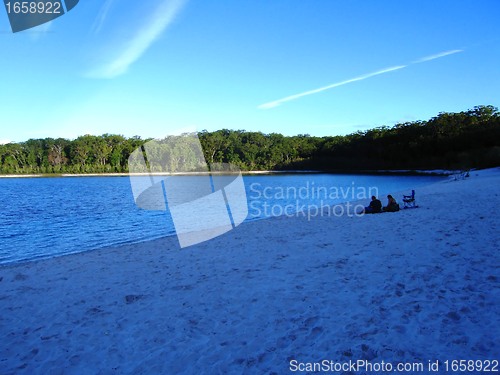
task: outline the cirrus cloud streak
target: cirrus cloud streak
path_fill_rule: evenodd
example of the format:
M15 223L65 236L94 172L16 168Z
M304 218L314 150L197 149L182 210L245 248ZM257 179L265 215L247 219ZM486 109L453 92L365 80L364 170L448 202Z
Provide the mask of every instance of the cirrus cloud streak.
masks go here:
M451 51L446 51L436 54L427 56L416 60L406 65L400 65L383 69L370 73L362 75L339 82L322 87L297 94L291 95L277 100L262 104L257 107L259 109L269 109L277 107L284 103L298 99L307 96L315 94L341 86L355 82L361 81L372 77L384 74L405 68L411 65L430 61L447 56L461 52L464 50L449 50Z
M186 0L163 0L155 10L151 12L152 16L139 30L131 39L123 49L112 59L89 73L88 76L92 78L113 78L126 73L129 67L140 58L163 33L174 20L186 2ZM104 21L99 19L94 29L95 33L99 31ZM107 12L111 3L110 1L106 10Z

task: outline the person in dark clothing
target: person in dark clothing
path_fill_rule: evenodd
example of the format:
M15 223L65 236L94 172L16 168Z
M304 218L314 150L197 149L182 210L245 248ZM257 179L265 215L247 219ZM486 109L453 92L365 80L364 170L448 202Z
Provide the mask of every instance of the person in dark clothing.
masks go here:
M384 212L395 212L399 211L400 208L398 203L396 201L392 196L393 195L389 195L387 196L388 200L388 204L383 209Z
M365 207L364 212L365 213L378 213L382 212L382 205L381 201L374 196L372 196L371 201L368 207Z

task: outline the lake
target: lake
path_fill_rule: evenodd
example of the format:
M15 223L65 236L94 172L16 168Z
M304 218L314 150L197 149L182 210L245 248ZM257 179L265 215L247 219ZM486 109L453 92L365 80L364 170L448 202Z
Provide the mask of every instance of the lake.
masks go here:
M135 205L129 177L54 177L50 178L0 178L0 195L0 264L25 261L90 250L115 245L138 242L174 235L174 227L169 211L149 211L140 209ZM309 174L272 174L268 175L247 175L243 177L248 203L248 214L247 221L282 215L293 216L296 211L362 199L368 204L371 194L378 194L385 203L385 194L414 189L445 179L445 177L425 176L396 176Z

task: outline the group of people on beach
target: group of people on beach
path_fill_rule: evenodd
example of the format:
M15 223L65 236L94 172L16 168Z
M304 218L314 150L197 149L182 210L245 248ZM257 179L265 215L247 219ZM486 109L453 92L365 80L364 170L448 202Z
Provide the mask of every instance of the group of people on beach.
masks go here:
M388 201L387 205L383 207L381 201L375 196L371 196L371 201L368 207L365 207L364 212L365 213L373 213L392 212L396 212L400 210L399 204L397 202L393 196L389 194L387 197Z

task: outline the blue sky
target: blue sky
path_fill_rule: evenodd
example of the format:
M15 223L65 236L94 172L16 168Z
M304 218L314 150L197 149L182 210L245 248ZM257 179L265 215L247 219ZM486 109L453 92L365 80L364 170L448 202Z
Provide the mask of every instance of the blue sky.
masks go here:
M86 0L62 17L33 29L12 34L5 10L0 9L0 83L1 87L0 140L24 141L30 138L58 137L73 138L85 134L117 133L127 136L160 137L181 129L214 130L223 128L294 134L328 135L345 134L374 127L408 121L425 120L442 112L462 111L484 103L500 107L500 48L499 1L432 1L278 0L256 1L147 0L137 1L113 0L92 1Z

